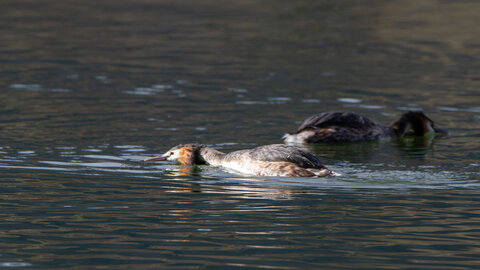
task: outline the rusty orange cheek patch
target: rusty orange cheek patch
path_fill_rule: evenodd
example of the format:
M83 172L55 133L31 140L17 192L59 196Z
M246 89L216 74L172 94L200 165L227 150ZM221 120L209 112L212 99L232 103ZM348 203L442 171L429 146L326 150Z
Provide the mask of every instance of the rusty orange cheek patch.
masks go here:
M187 166L193 165L193 148L191 147L182 147L179 152L179 156L178 160L180 164Z

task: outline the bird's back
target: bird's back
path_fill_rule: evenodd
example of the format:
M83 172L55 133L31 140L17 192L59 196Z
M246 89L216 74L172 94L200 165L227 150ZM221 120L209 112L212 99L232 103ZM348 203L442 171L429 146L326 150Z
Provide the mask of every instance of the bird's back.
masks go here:
M226 155L224 159L226 161L241 161L245 163L249 162L253 163L260 162L287 162L292 163L302 168L313 168L320 169L324 168L322 162L314 155L300 148L279 144L261 146L251 149L232 152Z
M330 142L344 142L369 141L378 139L387 134L387 127L382 126L377 124L366 117L353 112L331 111L318 114L307 118L300 126L294 134L285 134L284 138L287 143L307 143Z
M353 112L343 112L331 111L329 112L324 112L310 117L305 120L304 121L297 130L296 133L300 132L307 129L318 129L332 127L332 126L349 128L354 129L366 129L373 128L378 126L377 124L366 117Z

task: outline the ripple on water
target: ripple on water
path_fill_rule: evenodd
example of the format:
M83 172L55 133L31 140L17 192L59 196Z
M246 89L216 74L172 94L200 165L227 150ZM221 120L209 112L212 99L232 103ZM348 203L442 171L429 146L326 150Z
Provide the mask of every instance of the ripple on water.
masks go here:
M104 150L92 148L87 148L89 149L82 149L82 151L89 152L101 152Z
M362 99L350 98L338 98L337 101L345 103L360 103L364 101Z
M247 89L237 88L228 88L227 90L230 92L243 94L248 93L248 90Z
M270 104L283 104L291 101L291 98L287 97L268 97L267 99Z
M6 165L0 165L0 168L11 169L17 169L32 170L36 170L45 171L43 170L50 171L68 171L72 170L70 168L52 167L48 167L30 166L24 166Z
M68 74L70 75L66 75L65 78L69 80L77 80L81 77L80 76L79 74Z
M55 149L64 150L71 150L76 149L76 147L66 146L62 147L55 147Z
M397 107L398 110L407 111L423 111L423 108L419 107L411 106L401 106Z
M40 163L55 165L62 166L79 166L101 168L119 168L127 166L122 163L114 162L71 162L51 161L40 161Z
M265 101L264 101L236 101L235 104L244 105L265 105L269 103Z
M155 89L162 90L174 88L173 87L172 85L164 85L158 84L156 85L152 85L152 88Z
M176 90L172 90L172 93L176 95L177 95L177 97L183 98L187 96L184 91L179 89L174 89Z
M377 105L362 105L364 104L358 106L359 108L368 109L381 109L385 108L385 106Z
M154 130L165 131L176 131L179 129L177 128L160 127L157 127L159 128L155 128Z
M469 112L480 113L480 107L470 107L472 108L468 108L467 111Z
M143 146L139 145L118 145L114 146L114 148L123 149L141 148L145 148Z
M124 158L115 156L103 155L82 155L81 157L89 158L94 159L99 159L114 160L121 161L119 160L124 160Z
M11 84L8 86L12 89L18 90L31 91L39 91L42 89L41 85L37 84Z
M56 93L69 93L73 91L70 89L61 88L43 89L41 85L37 84L11 84L10 83L9 88L16 90L27 91L44 91Z
M258 100L249 100L235 101L235 104L242 105L258 105L277 104L285 104L292 101L290 97L268 97L266 101Z
M114 148L121 149L122 152L144 152L145 150L146 149L142 146L138 145L120 145L118 146L114 146Z
M132 90L127 90L123 92L127 94L138 95L153 95L161 93L164 93L166 90L171 89L174 87L171 85L167 85L158 84L148 87L139 87L135 88Z
M187 80L178 80L177 79L176 84L180 85L184 85L189 83L189 81Z
M29 267L34 266L30 263L22 262L0 262L0 268L4 267L7 268L14 268L25 267Z
M474 107L464 108L446 107L438 107L439 110L453 112L467 112L480 113L480 107Z
M59 88L54 88L56 89L51 89L50 92L61 93L69 93L73 91L69 89Z
M318 99L304 99L300 101L303 103L318 103L322 102Z
M147 121L157 122L162 123L166 121L163 119L151 118L147 118Z
M35 151L18 151L18 154L25 155L30 155L35 154Z
M435 166L429 166L413 168L405 168L404 170L396 169L391 170L384 168L375 169L352 166L342 166L335 169L335 166L331 166L332 170L342 173L344 175L338 179L346 182L347 185L351 185L359 187L363 186L370 188L390 188L394 189L399 187L406 188L422 188L429 189L448 188L452 185L461 185L465 184L470 185L474 181L472 177L468 172L460 174L458 172L443 170Z
M136 88L132 90L128 90L123 92L127 94L138 95L152 95L163 92L165 91L162 89L157 89L145 87L139 87L141 88Z

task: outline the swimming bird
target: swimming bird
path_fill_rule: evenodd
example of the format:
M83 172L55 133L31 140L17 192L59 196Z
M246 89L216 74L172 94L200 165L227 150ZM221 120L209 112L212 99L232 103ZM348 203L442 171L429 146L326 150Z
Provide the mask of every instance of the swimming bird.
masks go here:
M284 142L294 144L309 143L332 142L348 142L371 141L389 137L416 136L423 136L429 133L449 134L448 132L442 129L436 127L435 123L422 112L412 111L405 113L397 120L393 122L388 126L384 126L376 123L366 117L353 112L333 111L321 113L307 118L293 134L288 133L283 136Z
M334 176L338 174L326 168L316 156L307 151L300 148L281 144L274 144L261 146L251 149L241 150L228 153L224 153L213 148L202 144L181 144L172 148L162 155L145 159L145 161L162 161L167 160L172 161L176 161L182 165L189 166L205 164L220 167L246 175L265 176L313 177Z

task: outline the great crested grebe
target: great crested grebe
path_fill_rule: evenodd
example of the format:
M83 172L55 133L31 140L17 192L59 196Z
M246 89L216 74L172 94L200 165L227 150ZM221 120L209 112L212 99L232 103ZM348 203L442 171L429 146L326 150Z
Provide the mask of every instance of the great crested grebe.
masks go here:
M379 125L365 117L353 112L333 111L318 114L307 118L293 134L286 134L282 137L286 143L300 144L305 143L336 142L347 142L370 141L388 137L417 136L423 136L428 133L433 133L448 134L448 132L436 127L433 121L422 112L418 112L410 111L404 114L397 120L393 122L388 126Z
M204 164L221 167L226 169L235 171L242 174L260 176L278 176L301 177L310 177L337 176L338 174L324 167L320 160L314 155L302 149L296 147L279 144L274 144L256 147L257 148L236 151L229 153L224 153L202 144L182 144L172 148L162 155L145 159L145 161L161 161L165 160L176 161L183 165L188 166Z

